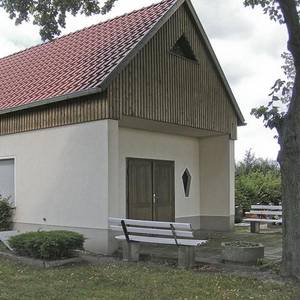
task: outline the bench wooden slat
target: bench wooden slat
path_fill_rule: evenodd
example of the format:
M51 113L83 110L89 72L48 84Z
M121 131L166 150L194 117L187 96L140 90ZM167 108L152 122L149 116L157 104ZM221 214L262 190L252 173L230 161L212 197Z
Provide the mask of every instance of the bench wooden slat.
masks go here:
M128 226L127 229L128 233L135 233L155 235L166 236L173 236L173 234L171 230L161 229L148 228L136 227ZM183 231L175 230L176 236L179 237L192 238L194 237L193 232L189 231ZM119 231L123 232L123 230L121 226L117 226L111 225L110 228L111 229L115 231Z
M110 223L116 225L120 225L122 220L124 220L125 224L131 226L151 227L160 228L170 229L170 224L172 224L176 230L191 230L191 224L187 223L164 222L150 221L135 220L129 219L115 218L111 218L110 216L109 221Z
M122 235L115 236L116 239L122 241L123 259L127 261L138 261L140 253L140 245L144 243L168 245L174 245L178 246L178 265L184 267L190 267L194 265L195 259L195 247L203 245L207 243L207 240L196 240L195 241L191 224L186 223L164 222L137 220L115 218L109 218L109 228L115 231L123 231Z
M259 211L252 210L249 212L244 213L246 214L249 215L247 214L262 215L282 215L282 211Z
M267 223L267 224L271 223L276 224L282 224L282 206L278 205L251 205L251 207L250 211L245 213L246 217L243 221L244 222L250 223L250 232L253 233L259 233L260 229L260 224ZM266 217L272 217L277 216L281 218L279 219L272 219L258 218L261 217ZM255 215L252 218L251 215Z
M151 237L130 235L130 240L136 242L150 243L157 244L176 245L175 239L167 238ZM208 242L205 240L193 240L181 239L177 239L177 241L178 245L187 246L200 246L205 244ZM126 240L126 237L123 235L119 236L114 237L119 240Z
M258 210L282 210L282 206L264 205L251 205L251 209Z
M263 219L251 218L247 218L242 220L245 222L253 222L268 223L282 223L282 219Z

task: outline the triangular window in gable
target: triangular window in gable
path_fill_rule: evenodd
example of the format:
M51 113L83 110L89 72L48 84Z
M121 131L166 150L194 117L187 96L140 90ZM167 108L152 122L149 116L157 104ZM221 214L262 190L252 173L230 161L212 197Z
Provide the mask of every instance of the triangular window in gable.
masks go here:
M177 41L171 51L171 52L175 54L191 60L196 61L197 61L197 59L191 46L185 35L182 35Z

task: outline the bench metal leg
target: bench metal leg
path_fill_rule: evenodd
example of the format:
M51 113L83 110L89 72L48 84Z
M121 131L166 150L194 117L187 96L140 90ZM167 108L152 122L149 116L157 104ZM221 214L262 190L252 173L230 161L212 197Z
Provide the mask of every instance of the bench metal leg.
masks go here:
M194 266L195 262L195 247L181 246L179 246L178 249L178 267L183 268L190 268Z
M130 242L129 244L127 241L123 241L122 244L123 256L123 260L126 261L135 262L139 261L140 244L138 243Z
M250 229L251 233L259 233L260 231L260 223L258 222L250 222Z

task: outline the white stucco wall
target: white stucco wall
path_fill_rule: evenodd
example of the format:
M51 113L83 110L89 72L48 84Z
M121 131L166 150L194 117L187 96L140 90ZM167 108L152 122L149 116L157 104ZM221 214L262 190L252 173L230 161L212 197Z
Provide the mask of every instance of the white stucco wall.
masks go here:
M127 128L120 128L119 133L119 142L120 154L119 163L120 167L119 192L119 216L126 216L126 158L139 158L175 161L175 214L176 218L187 217L194 217L200 215L200 197L199 174L199 139L197 138L174 135ZM189 197L185 197L182 179L182 175L186 168L191 172L192 179Z
M205 138L199 138L120 127L118 121L106 120L4 136L0 137L0 158L15 157L16 210L14 221L23 230L35 230L39 228L64 228L81 232L88 238L88 249L103 253L109 252L107 247L112 244L107 240L113 240L107 230L109 216L122 217L126 216L126 157L175 161L175 215L177 220L193 223L194 229L201 225L201 217L226 217L234 215L234 147L228 136ZM189 197L185 197L182 179L183 172L187 167L192 177Z
M99 121L94 122L23 133L0 137L0 158L10 156L16 157L16 186L17 204L14 222L28 224L36 224L86 228L107 228L109 188L108 180L109 176L108 155L113 145L108 138L108 133L118 127L117 122L113 121Z
M234 213L234 141L230 140L228 136L219 136L217 137L204 138L200 139L200 175L201 197L200 207L202 217L214 217L216 221L220 217L233 217Z

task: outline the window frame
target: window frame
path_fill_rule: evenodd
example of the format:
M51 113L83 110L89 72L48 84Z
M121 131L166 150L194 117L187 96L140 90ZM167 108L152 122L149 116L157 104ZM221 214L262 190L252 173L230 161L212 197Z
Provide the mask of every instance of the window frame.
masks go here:
M16 167L17 161L16 156L0 156L0 162L6 160L13 160L14 166L14 200L12 204L12 208L15 209L17 205L17 197L16 180Z
M189 198L190 197L190 193L192 181L192 175L188 168L185 168L183 172L181 177L183 186L184 194L185 194L185 198ZM185 187L184 176L186 173L187 175L187 180L186 185Z
M173 47L169 50L169 53L175 56L194 63L196 64L199 64L199 61L190 43L185 34L182 34L175 43ZM187 43L190 48L190 50L194 58L192 58L182 55L179 54L174 51L176 44L182 39Z

